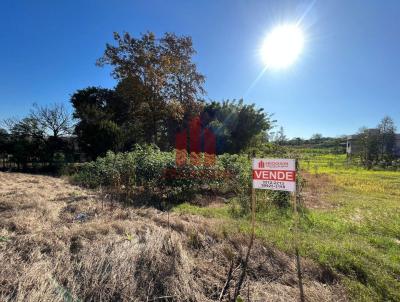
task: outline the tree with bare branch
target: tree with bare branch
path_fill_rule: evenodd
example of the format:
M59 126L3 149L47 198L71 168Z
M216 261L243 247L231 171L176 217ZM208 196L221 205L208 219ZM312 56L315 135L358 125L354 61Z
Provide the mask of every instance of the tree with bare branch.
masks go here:
M33 110L31 110L31 117L39 123L43 128L47 134L55 138L59 138L59 137L64 135L68 135L72 133L72 127L71 116L65 107L62 103L54 103L53 105L47 106L40 106L37 104L33 104Z

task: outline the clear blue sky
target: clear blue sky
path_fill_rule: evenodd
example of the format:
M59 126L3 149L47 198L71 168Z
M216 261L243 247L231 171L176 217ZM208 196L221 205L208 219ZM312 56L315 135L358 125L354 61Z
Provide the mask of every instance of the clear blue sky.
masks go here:
M375 126L386 113L392 116L400 129L400 1L340 1L336 0L304 1L213 1L94 1L25 1L3 0L0 4L0 119L11 116L22 116L27 113L34 102L45 104L57 102L69 103L69 96L76 90L90 85L112 87L116 84L109 74L109 69L95 67L95 60L102 55L106 42L112 42L112 31L127 31L135 35L150 30L159 35L167 31L192 36L198 53L195 59L201 72L206 75L207 99L245 98L246 102L254 102L267 111L274 113L279 125L283 125L288 136L308 137L316 132L331 136L352 133L362 126ZM282 71L268 71L249 89L262 70L263 64L258 52L265 35L275 25L284 22L294 23L302 17L301 25L306 35L306 43L301 57L290 69Z

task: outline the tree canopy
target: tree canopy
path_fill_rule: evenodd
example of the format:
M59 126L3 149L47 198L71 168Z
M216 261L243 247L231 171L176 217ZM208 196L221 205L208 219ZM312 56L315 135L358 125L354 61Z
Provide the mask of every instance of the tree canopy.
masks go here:
M165 123L177 127L182 126L183 120L200 113L202 103L197 100L205 93L203 86L205 77L197 71L197 66L192 60L195 52L191 38L186 36L179 37L171 33L166 33L162 38L157 39L154 33L149 32L136 39L128 33L120 34L114 32L114 39L118 45L106 44L104 55L96 61L99 66L110 65L112 69L112 76L119 81L117 89L123 97L126 103L131 103L130 108L136 111L145 121L143 126L146 130L147 135L151 134L151 141L156 144L162 143L167 138L171 139L169 133L162 132ZM176 116L175 112L182 112Z
M195 52L191 38L167 33L158 40L153 33L145 33L140 38L136 38L127 33L122 34L114 33L116 45L106 44L104 55L96 62L100 66L110 65L112 69L111 75L118 81L115 89L105 89L98 87L89 87L75 92L70 99L74 109L74 118L78 120L75 131L83 148L92 158L103 154L108 150L121 151L130 150L135 144L152 143L165 150L174 148L176 133L188 127L189 121L196 116L202 116L203 126L211 128L217 136L217 151L234 153L246 148L254 136L268 130L271 126L269 115L252 105L244 104L243 100L238 101L206 102L202 99L205 93L203 86L205 78L198 70L193 60ZM98 141L98 136L102 136L101 147Z
M253 138L261 133L263 133L271 128L271 121L270 116L261 109L257 109L254 104L246 105L242 99L238 101L233 100L233 101L228 100L221 102L216 102L214 101L206 105L202 114L205 127L211 128L216 136L217 146L217 153L236 153L248 147ZM266 134L263 139L266 141Z

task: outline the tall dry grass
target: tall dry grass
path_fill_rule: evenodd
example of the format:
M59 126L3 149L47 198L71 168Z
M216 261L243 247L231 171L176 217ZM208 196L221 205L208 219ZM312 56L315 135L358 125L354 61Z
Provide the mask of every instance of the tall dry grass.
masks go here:
M225 283L230 264L234 263L233 276L223 301L230 301L240 269L239 263L244 254L247 239L239 235L229 236L222 232L219 221L189 215L167 214L151 208L132 208L105 200L97 193L70 185L61 179L20 174L0 173L0 294L0 301L217 301ZM248 269L249 273L241 292L242 297L251 301L296 301L298 296L295 268L293 258L261 243L256 242ZM345 301L342 290L333 277L310 262L305 261L305 288L308 301Z

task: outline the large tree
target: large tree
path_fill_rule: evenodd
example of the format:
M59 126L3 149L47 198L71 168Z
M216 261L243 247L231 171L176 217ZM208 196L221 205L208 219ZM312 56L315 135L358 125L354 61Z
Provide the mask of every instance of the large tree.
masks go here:
M58 153L71 154L71 147L68 138L73 130L71 116L63 103L55 103L51 105L42 106L37 104L34 104L29 117L34 120L43 130L47 137L45 143L45 156L47 161L53 164L54 156Z
M150 138L153 143L160 144L162 140L171 140L171 134L192 116L200 113L202 105L196 100L204 94L204 76L199 73L195 64L192 60L195 51L190 37L179 37L173 34L167 33L158 40L153 33L149 32L138 38L132 37L129 33L119 34L114 32L114 39L118 45L106 44L106 49L103 56L97 62L98 66L111 65L113 69L111 74L120 82L117 88L119 94L124 96L125 100L130 100L140 105L136 107L138 115L146 122L143 124L146 140ZM132 85L138 89L132 89ZM173 128L177 128L173 131L169 131Z
M37 104L33 104L33 108L30 117L38 122L47 134L55 138L71 134L72 130L71 116L70 114L62 103L56 103L50 106L41 106Z
M123 134L119 122L122 123L126 114L126 110L120 106L120 99L114 90L96 87L89 87L76 91L71 97L71 102L75 110L73 116L77 121L75 132L78 137L80 145L83 150L89 157L94 158L100 155L104 155L109 150L118 151L122 150L123 144Z
M270 116L254 106L244 104L242 100L238 102L232 101L206 103L201 99L205 92L203 88L204 76L199 73L193 59L195 51L190 37L181 37L167 33L158 40L153 33L147 33L138 38L133 37L127 33L121 34L113 33L116 45L106 44L104 55L96 62L100 66L111 65L112 75L118 82L114 90L91 87L78 91L72 96L71 101L75 109L74 116L78 121L76 132L85 151L93 157L103 153L106 149L121 150L128 150L136 143L154 143L164 150L174 147L176 133L187 126L192 117L201 115L205 126L213 129L217 136L218 152L238 152L256 141L266 140L266 132L271 126ZM101 134L105 143L99 147L97 138ZM112 137L119 138L112 141Z
M257 109L254 104L249 105L244 103L243 100L235 101L226 100L222 102L211 102L205 106L202 116L204 126L211 128L216 136L217 144L217 153L222 153L226 152L231 153L237 153L250 146L250 144L256 136L264 133L265 142L267 138L265 132L271 128L271 116L264 112L263 109Z

